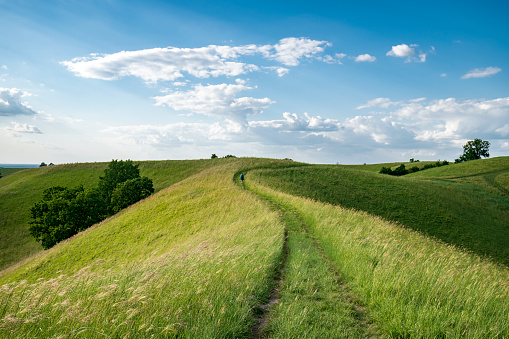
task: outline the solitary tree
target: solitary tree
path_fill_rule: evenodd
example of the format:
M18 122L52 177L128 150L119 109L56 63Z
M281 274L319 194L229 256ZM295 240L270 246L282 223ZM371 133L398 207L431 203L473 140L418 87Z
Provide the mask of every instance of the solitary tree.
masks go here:
M463 162L471 160L481 159L481 157L488 157L490 156L489 152L489 148L490 144L488 141L484 141L477 138L467 142L463 147L464 151L460 158L455 160L456 163Z

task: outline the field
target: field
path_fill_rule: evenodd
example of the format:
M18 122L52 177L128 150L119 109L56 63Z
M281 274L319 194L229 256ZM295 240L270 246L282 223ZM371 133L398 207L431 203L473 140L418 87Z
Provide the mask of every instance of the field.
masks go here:
M141 174L153 178L157 193L47 251L18 251L0 274L0 337L19 338L71 337L76 338L206 337L211 338L287 338L292 337L325 338L405 337L412 338L460 337L477 338L503 338L509 336L509 274L506 248L508 198L493 182L504 189L507 181L508 159L494 159L498 164L474 163L463 169L458 165L419 172L408 177L398 178L377 174L374 166L324 166L300 164L287 160L234 158L190 161L140 162ZM55 185L95 185L107 163L65 165L19 172L0 179L0 213L9 217L1 226L3 251L15 253L3 236L18 227L21 239L28 219L10 220L39 199L43 188ZM484 218L466 222L483 206ZM364 208L381 204L386 215ZM242 185L237 177L244 172L248 180ZM460 227L456 234L447 231L453 226ZM432 223L422 225L427 218Z

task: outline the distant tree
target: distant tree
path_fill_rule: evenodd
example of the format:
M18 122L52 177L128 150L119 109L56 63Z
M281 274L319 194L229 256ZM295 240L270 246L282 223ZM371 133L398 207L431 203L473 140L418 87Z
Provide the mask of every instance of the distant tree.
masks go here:
M219 157L215 154L212 154L211 157L211 159L215 159Z
M154 191L152 180L146 177L137 178L128 180L122 183L118 184L112 194L111 203L112 212L116 213L125 208L151 195Z
M104 219L107 214L107 206L98 191L94 189L85 189L82 185L72 189L59 186L55 186L44 191L42 200L36 203L31 209L31 215L33 220L29 223L29 232L38 241L40 241L44 249L48 249L59 242L72 236L98 222Z
M48 165L44 162L42 162L39 167L44 167Z
M471 160L481 159L481 157L485 157L485 158L490 156L489 152L489 148L490 144L488 141L484 141L477 138L467 142L463 147L464 152L459 158L454 161L457 163L463 162Z
M230 154L223 157L224 158L236 158L236 156Z

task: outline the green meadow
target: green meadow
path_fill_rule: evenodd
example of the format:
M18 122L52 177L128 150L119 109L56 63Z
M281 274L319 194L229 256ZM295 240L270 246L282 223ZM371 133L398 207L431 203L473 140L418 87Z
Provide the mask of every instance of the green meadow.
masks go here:
M94 186L108 163L72 164L25 170L0 179L0 239L2 264L0 274L0 338L307 338L505 338L509 336L509 263L508 242L509 198L505 192L509 178L509 156L450 165L418 172L404 177L392 177L376 173L385 164L351 166L302 164L287 160L245 158L140 162L140 175L152 178L157 193L46 251L28 235L29 210L45 188L57 185L74 187L79 184ZM240 184L239 173L247 174L245 184Z

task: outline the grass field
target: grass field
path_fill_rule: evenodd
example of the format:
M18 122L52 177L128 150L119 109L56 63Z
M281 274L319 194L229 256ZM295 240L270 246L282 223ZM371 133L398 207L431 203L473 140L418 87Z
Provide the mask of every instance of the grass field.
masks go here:
M327 258L332 262L347 290L352 291L363 307L378 336L398 338L504 338L509 335L509 272L506 268L399 226L364 213L285 194L264 186L264 177L251 172L249 185L269 199L292 210L301 217ZM307 290L290 286L280 294L295 296L296 301L303 298L302 294L314 295ZM276 319L285 306L290 308L299 303L281 304L273 307ZM286 323L304 318L289 313ZM313 293L326 293L328 289L323 286ZM324 333L320 337L327 337L326 333L333 333L323 325ZM316 323L311 317L310 328ZM354 337L357 333L351 333L345 337ZM286 284L291 284L291 276ZM278 328L278 321L273 327ZM334 335L328 337L343 337ZM336 315L342 314L337 310Z
M74 187L81 184L87 187L93 187L98 184L99 178L107 167L109 163L86 163L84 164L68 164L28 169L0 179L0 235L0 270L20 261L43 250L41 245L30 236L28 229L30 219L30 208L42 198L42 192L47 188L54 186ZM210 160L193 160L191 161L152 161L140 162L140 172L142 176L147 176L153 180L155 191L158 191L214 165Z
M426 170L437 174L418 178L381 175L363 166L324 166L300 164L287 160L236 158L210 160L140 162L141 175L152 177L157 193L47 251L39 251L25 260L0 271L0 337L17 338L294 338L445 338L509 338L509 271L507 267L477 254L476 249L461 250L478 242L501 264L506 259L502 226L507 219L507 197L492 181L503 187L507 179L504 167L494 170L467 168L471 176L439 172L442 168ZM25 171L0 179L0 197L37 196L46 186L78 184L95 185L107 163L56 166L47 172ZM414 231L402 221L408 214L419 220L432 219L430 230L437 230L448 236L444 224L470 233L470 237L453 237L462 246L454 246L424 235L428 230ZM359 210L369 202L368 206L379 205L399 222L391 222ZM471 218L483 205L486 218L466 222L454 214L465 213ZM355 205L351 208L335 199L340 197ZM239 183L239 173L246 173L245 185ZM503 220L486 227L486 219ZM491 232L497 232L499 239L492 239ZM328 199L332 204L317 201Z
M363 211L380 216L388 220L399 222L405 226L484 256L488 256L501 263L509 266L509 196L491 191L488 184L476 184L468 181L446 180L445 177L457 178L463 170L478 177L490 170L500 174L502 168L509 170L509 157L457 165L453 164L416 173L411 176L396 177L339 166L317 165L286 169L256 172L257 176L264 182L274 188L292 194ZM489 165L492 160L494 165Z
M105 337L217 337L249 337L255 318L253 310L270 292L275 268L279 265L284 237L284 228L277 214L252 195L238 188L231 179L237 168L236 161L224 161L215 166L165 189L132 207L39 255L28 263L4 273L0 280L3 286L0 292L0 336L14 338L64 336L94 338ZM239 163L249 164L248 160Z

